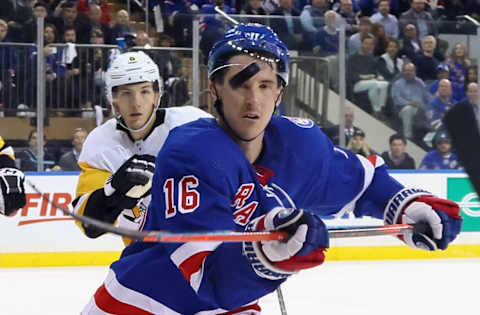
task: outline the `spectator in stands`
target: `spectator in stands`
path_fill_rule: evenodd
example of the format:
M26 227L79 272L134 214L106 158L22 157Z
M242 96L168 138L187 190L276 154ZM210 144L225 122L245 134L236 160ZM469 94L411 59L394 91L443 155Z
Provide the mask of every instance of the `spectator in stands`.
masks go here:
M401 14L409 10L410 8L410 6L411 0L390 0L390 8L391 13L397 17L397 18L401 16Z
M4 109L7 108L9 109L16 105L16 95L15 90L16 84L17 67L19 62L18 57L18 52L16 48L12 46L2 46L0 48L0 113L1 113L0 117L4 115ZM9 27L5 20L0 19L0 43L6 43L10 42L8 35Z
M394 15L390 14L390 7L389 0L380 0L378 4L378 12L374 13L370 18L372 23L380 23L384 26L386 34L391 38L399 38L399 24L397 19Z
M272 18L270 24L272 28L286 45L290 50L297 50L300 48L300 44L302 40L302 33L301 25L299 19L300 14L297 10L293 8L292 4L293 0L280 0L280 7L271 13Z
M346 34L348 36L350 36L358 31L359 31L359 21L357 16L354 11L353 7L352 0L340 0L340 4L339 8L337 12L339 15L339 19L337 19L338 25L345 24Z
M262 0L248 0L245 5L241 10L240 14L245 15L257 15L262 16L264 17L254 18L245 18L244 21L248 23L254 23L267 24L267 19L266 21L265 16L268 14L262 6Z
M91 6L93 5L97 6L101 10L100 15L98 22L107 26L110 26L111 21L110 14L109 4L107 0L77 0L77 5L78 11L91 20L91 14L90 16ZM105 33L105 31L102 27L102 31L104 31Z
M369 146L365 139L365 134L361 129L357 129L351 138L347 146L347 149L350 150L355 153L363 156L367 158L372 155L377 153L375 153Z
M91 4L88 6L89 10L87 11L89 22L89 33L91 37L93 29L101 29L104 37L104 44L115 44L115 40L113 37L112 30L108 24L102 22L102 12L101 7L97 4Z
M314 54L322 57L326 57L333 56L337 57L339 44L339 31L336 27L336 19L337 15L334 11L330 10L325 13L324 17L325 25L315 34L313 42L313 50Z
M449 136L444 132L438 134L435 138L436 149L427 153L421 163L418 169L427 169L431 170L446 169L457 169L461 168L458 159L457 155L450 150L452 149Z
M344 132L345 136L345 145L347 145L354 134L362 131L356 126L354 126L354 108L348 105L345 109L344 120L345 118L345 128ZM335 125L335 126L328 128L324 130L329 137L335 145L339 145L340 141L339 140L340 133L339 131L340 125Z
M12 42L21 42L23 38L22 30L25 23L32 18L32 10L34 2L33 0L2 0L0 3L0 18L6 21L9 27L9 31L10 33L9 37Z
M374 35L372 33L372 24L369 17L361 17L359 23L359 31L351 36L348 40L348 54L351 55L355 54L355 53L359 52L361 46L362 40L366 37L370 37L374 38Z
M75 3L71 2L63 2L62 0L56 8L52 18L52 22L55 26L57 30L58 34L64 34L66 28L74 28L76 32L78 38L77 39L78 43L84 44L89 43L90 39L90 35L88 23L84 22L78 15L77 7Z
M388 45L388 37L386 33L385 34L385 29L383 25L380 23L374 23L372 26L372 33L375 39L375 46L373 54L377 57L380 56L385 53Z
M479 91L478 84L474 82L467 84L466 94L466 98L457 104L466 104L472 108L475 114L476 120L477 118L477 122L480 126L480 114Z
M327 59L328 61L328 73L329 75L330 87L336 91L338 90L338 58L339 36L339 30L336 29L336 21L337 15L332 9L326 12L324 17L325 25L315 34L313 42L313 51L314 55L318 55Z
M399 134L395 134L389 137L389 141L390 151L384 151L381 155L389 169L415 169L415 162L413 158L406 152L407 141L403 135Z
M77 41L77 36L75 28L69 27L64 30L63 39L67 46L60 49L59 52L61 55L61 66L65 68L65 75L60 77L57 83L62 91L59 93L60 99L56 99L57 106L72 109L72 110L79 109L81 99L84 99L83 95L88 93L85 89L79 90L84 87L79 84L81 77L80 61L79 54L75 45ZM73 112L68 113L73 115Z
M117 40L117 38L121 38L125 36L125 34L130 33L134 33L135 31L130 25L130 19L129 15L127 11L122 9L117 12L114 25L112 28L112 36L113 40Z
M471 66L469 66L466 71L466 76L464 86L465 90L466 89L469 83L476 83L478 82L478 78L477 74L478 72L476 64Z
M175 40L175 46L184 47L191 47L192 37L192 15L198 12L199 9L197 5L186 0L168 0L164 2L165 17L166 21L165 26L165 33Z
M425 36L429 35L438 36L438 30L436 22L433 18L431 14L425 10L425 0L411 0L411 8L407 11L401 14L400 19L400 29L404 29L407 24L414 24L418 30L418 34L419 40L422 40Z
M89 93L83 93L80 100L83 111L82 110L81 117L88 118L94 117L92 111L95 105L99 105L106 104L105 99L105 83L104 79L106 70L109 62L110 53L109 49L105 48L96 47L85 56L83 56L85 63L85 75L81 76L82 82L81 86ZM98 45L104 44L104 35L101 29L97 28L92 30L91 40L91 44Z
M23 41L27 43L32 43L36 41L37 30L36 21L38 17L43 17L48 23L48 8L46 3L42 1L37 1L33 7L33 17L25 22L22 32L23 36Z
M464 84L467 68L472 64L468 56L468 52L467 47L463 42L459 42L455 44L449 57L446 62L449 67L450 71L450 75L449 79L453 82Z
M401 49L398 55L403 58L404 57L408 58L412 62L418 54L421 53L421 43L418 41L417 30L416 26L413 24L407 24L404 28L404 35L403 44Z
M164 81L165 81L172 77L178 77L182 75L182 64L180 58L175 55L172 51L166 50L158 50L160 60L157 62L160 72L160 74ZM158 46L163 47L173 47L174 41L172 38L165 34L158 34Z
M431 96L427 91L424 82L416 76L416 68L414 64L410 62L404 64L402 71L402 77L394 82L391 89L392 96L395 113L402 123L403 135L407 138L413 138L414 132L414 118L419 110L423 111L424 106L430 101Z
M200 13L204 15L201 19L201 33L200 48L206 61L208 54L213 45L225 32L228 26L228 21L224 18L219 16L215 10L215 7L218 7L226 13L229 14L233 14L232 9L228 6L224 4L224 0L212 0L212 4L204 5L201 9Z
M417 74L427 85L433 81L437 79L437 68L440 62L434 55L436 47L437 42L434 36L429 35L422 38L422 52L416 56L413 60L417 68Z
M300 15L300 19L303 30L304 38L305 41L308 45L310 50L312 48L311 44L313 40L315 35L324 25L324 15L329 9L329 5L327 0L312 0L312 4L304 7Z
M447 79L443 79L439 81L438 90L435 97L426 105L425 110L426 116L432 130L438 130L438 128L442 126L442 119L444 115L447 111L453 107L452 98L452 90L450 81Z
M361 15L364 16L371 16L376 12L378 11L379 7L379 0L359 0L359 6L361 10Z
M382 109L386 104L388 88L388 82L378 77L377 73L376 60L372 54L374 47L374 38L368 37L363 38L362 45L359 52L349 57L347 63L347 76L349 79L349 85L352 89L353 93L368 91L368 98L374 112L374 115L379 116Z
M59 171L80 171L80 168L77 163L78 159L84 143L88 134L88 132L83 128L76 128L73 132L72 137L72 141L73 149L65 153L60 157L59 161L54 170Z
M396 39L390 38L388 41L386 52L379 57L377 63L377 69L379 74L387 81L391 82L400 75L403 67L404 62L403 59L398 57L399 48L399 44Z
M28 137L28 147L17 154L17 158L20 162L20 169L25 172L26 171L37 171L38 150L37 130L31 130ZM44 140L44 154L43 158L44 162L44 169L48 170L52 168L55 164L55 159L54 154L50 153L46 146L46 137Z
M445 64L439 64L437 67L437 79L429 85L429 91L432 95L436 95L438 88L440 80L445 79L449 79L450 75L449 66ZM465 92L463 84L458 84L460 83L450 81L452 90L452 102L455 103L460 101L465 98Z

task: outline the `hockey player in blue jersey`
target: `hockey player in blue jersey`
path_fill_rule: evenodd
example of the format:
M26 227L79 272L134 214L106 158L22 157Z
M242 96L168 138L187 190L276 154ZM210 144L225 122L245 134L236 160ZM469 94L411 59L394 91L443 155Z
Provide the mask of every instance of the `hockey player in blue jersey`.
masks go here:
M384 219L386 224L425 222L432 230L424 234L405 233L402 238L410 247L430 250L445 249L460 231L461 220L457 203L435 197L422 189L404 187L390 176L382 159L375 156L367 159L335 146L311 120L273 116L275 108L280 104L284 88L288 85L289 69L289 56L287 48L270 28L256 24L240 24L228 30L209 53L209 86L218 114L218 119L201 119L173 129L157 157L152 187L152 197L144 229L178 232L232 230L241 231L282 230L289 234L288 241L230 243L224 242L204 242L149 244L136 242L125 249L121 258L111 266L108 276L84 310L84 314L260 314L258 299L276 288L291 275L301 270L322 264L329 244L327 229L320 218L324 216L341 216L353 212L358 216L366 215Z

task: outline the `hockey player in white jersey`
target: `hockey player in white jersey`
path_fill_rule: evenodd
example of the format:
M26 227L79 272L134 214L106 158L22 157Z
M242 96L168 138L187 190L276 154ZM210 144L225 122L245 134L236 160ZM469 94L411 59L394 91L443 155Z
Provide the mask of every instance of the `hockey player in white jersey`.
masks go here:
M117 222L119 226L141 230L150 199L150 188L157 155L171 130L180 125L204 117L211 117L209 114L191 106L166 108L159 108L162 92L162 82L157 65L144 52L129 52L120 55L113 61L107 72L106 81L106 95L116 116L93 130L86 139L78 161L81 171L77 186L76 199L72 202L76 213L111 223ZM87 237L94 238L104 234L100 229L77 222Z

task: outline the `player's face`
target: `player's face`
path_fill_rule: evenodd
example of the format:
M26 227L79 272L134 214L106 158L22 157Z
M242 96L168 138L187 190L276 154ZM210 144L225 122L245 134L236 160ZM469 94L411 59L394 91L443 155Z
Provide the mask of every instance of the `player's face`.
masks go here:
M116 90L113 96L114 96L113 105L115 109L123 118L127 127L131 129L138 129L144 126L150 117L159 98L159 93L154 91L152 82L141 82L143 83L138 83L119 86Z
M212 94L221 99L223 104L223 112L228 124L234 131L237 135L243 139L253 140L262 135L273 114L275 108L281 101L281 97L282 87L277 84L276 66L260 61L256 58L245 55L238 55L233 57L229 60L229 64L238 64L238 66L233 66L229 67L222 84L210 84ZM238 87L234 89L230 84L230 80L252 62L256 62L261 70ZM220 118L219 122L222 127L228 132L224 121Z

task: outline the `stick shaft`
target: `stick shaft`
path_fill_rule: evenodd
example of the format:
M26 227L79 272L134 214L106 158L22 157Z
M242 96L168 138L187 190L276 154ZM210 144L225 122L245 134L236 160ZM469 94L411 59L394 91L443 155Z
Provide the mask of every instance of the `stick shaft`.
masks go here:
M177 234L169 233L165 233L152 231L141 240L145 242L194 242L207 241L230 242L257 241L270 241L277 240L281 241L287 238L288 234L284 232L236 232L228 231L206 232ZM414 229L412 225L402 224L395 225L373 226L364 226L329 229L329 238L336 238L359 237L385 235L398 235L410 229Z
M289 235L284 232L246 232L224 231L218 231L191 233L172 233L164 231L138 231L130 229L117 227L111 224L77 214L49 199L32 183L28 180L24 181L35 191L40 194L45 201L59 209L65 214L70 216L79 221L91 225L108 232L135 240L146 242L203 242L207 241L228 242L259 241L285 240ZM363 226L341 228L337 228L329 230L329 237L334 238L357 237L384 235L397 235L407 230L415 228L413 226L404 224L398 224L396 225L372 226Z

